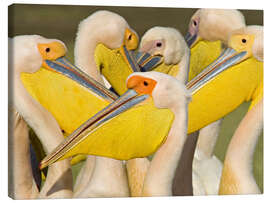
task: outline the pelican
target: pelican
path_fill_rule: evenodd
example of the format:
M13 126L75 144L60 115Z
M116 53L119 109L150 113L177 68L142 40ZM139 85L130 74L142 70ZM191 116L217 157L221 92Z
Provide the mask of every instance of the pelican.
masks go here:
M149 87L153 90L143 89L153 97L154 103L157 108L168 108L174 113L174 121L164 144L157 151L148 167L146 175L144 179L142 192L142 196L168 196L172 194L172 182L178 161L181 155L183 146L187 136L187 109L188 103L191 97L191 93L186 88L183 83L168 75L156 72L150 72L146 73L135 73L130 76L127 81L127 87L130 89L134 89L141 93L144 93L140 84L147 80L149 84L154 83L156 84L153 88L150 84Z
M260 81L259 86L253 89L253 94L251 97L252 101L248 112L239 125L230 142L225 158L219 190L219 194L258 194L260 191L256 183L252 174L252 167L253 153L259 136L263 127L263 77L259 74L253 77L259 77ZM247 27L234 31L231 35L229 41L229 46L240 41L243 43L253 42L253 46L247 43L250 53L248 54L256 60L263 62L263 26L247 26ZM236 146L241 142L241 147L236 150Z
M217 58L217 54L221 54L222 46L227 45L229 35L232 31L240 28L245 27L245 19L243 15L240 11L236 10L224 9L198 9L195 13L191 18L189 25L188 33L185 38L187 42L191 49L191 57L190 61L191 67L190 69L189 80L199 73L204 67ZM220 120L200 131L195 157L204 160L198 157L203 157L216 159L213 155L214 148L217 138L219 130L221 124L221 120ZM214 165L221 165L218 162ZM211 143L211 147L209 147L209 143Z
M102 78L103 68L100 69L99 65L95 61L95 50L102 42L102 45L114 50L118 49L124 44L129 51L138 47L138 39L137 35L129 26L123 17L115 13L107 11L97 11L79 23L75 45L74 53L76 66L81 67L81 69L96 80L105 85ZM74 197L94 197L101 196L112 197L129 196L129 193L125 166L123 162L113 159L102 157L98 157L89 156L86 161L78 176L77 182L76 180Z
M30 96L24 87L21 81L21 75L23 72L31 74L45 66L48 70L52 68L43 63L44 60L49 59L53 60L65 55L66 49L63 43L54 39L47 39L37 35L32 36L19 36L9 39L9 51L10 71L13 81L11 85L14 90L13 97L10 102L10 106L12 113L11 117L12 121L13 134L11 134L11 141L10 150L13 155L12 165L14 190L13 192L14 198L18 199L33 198L39 197L40 198L68 198L72 197L72 179L70 166L67 160L58 163L49 168L47 179L40 193L38 191L32 176L30 163L29 148L28 129L26 122L34 129L42 143L44 148L47 153L60 143L64 138L57 123L51 114ZM61 185L65 185L65 187L61 187Z
M204 53L214 52L215 53L220 52L222 46L227 46L230 33L234 30L245 27L245 19L240 11L227 9L198 9L192 17L189 24L189 29L186 38L187 42L191 48L191 67L197 67L192 64L195 64L211 58ZM193 168L197 175L193 174L193 181L200 182L204 185L204 189L197 193L195 191L194 195L213 194L217 194L218 192L220 178L223 165L213 154L215 145L217 140L222 120L221 119L200 130L196 150L194 155ZM190 77L192 78L199 70L191 68L191 72ZM217 47L206 47L210 44L213 44L216 43ZM211 166L212 170L209 170L209 166Z
M260 194L261 192L255 181L252 171L253 155L258 138L260 136L263 126L263 99L261 99L246 115L239 125L232 138L228 147L224 163L224 168L223 168L221 181L220 183L219 194L223 195L226 194Z
M234 96L234 100L230 105L235 105L234 109L243 102L251 100L251 105L249 111L262 98L263 76L263 28L259 26L247 26L231 32L228 39L226 43L229 47L232 47L239 50L246 50L248 53L248 59L239 64L235 67L234 71L235 76L231 76L230 80L236 78L238 74L241 80L237 81L237 85L242 88L237 89L232 88L230 89L231 93L235 91L236 92L231 95ZM218 163L217 159L214 157L213 152L215 144L218 134L218 128L210 129L212 126L208 126L200 133L198 143L198 149L194 156L199 158L194 160L194 167L199 174L201 173L198 178L205 183L209 182L208 179L213 180L213 173L209 175L209 167L210 163L215 166L214 170L215 170L216 177L219 177L222 169L222 165ZM219 178L214 182L218 184L210 184L209 187L205 187L205 194L216 194L218 191L219 182ZM241 101L237 94L243 90L247 92L242 95ZM218 121L213 125L221 125ZM234 85L232 83L227 85L229 86ZM248 84L252 81L253 85ZM239 69L236 68L238 66Z

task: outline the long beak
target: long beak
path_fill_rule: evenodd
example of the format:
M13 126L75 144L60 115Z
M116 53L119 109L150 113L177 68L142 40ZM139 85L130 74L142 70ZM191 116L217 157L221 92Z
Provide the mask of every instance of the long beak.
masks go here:
M104 123L136 105L147 99L150 95L138 95L135 90L130 89L116 100L95 115L83 124L63 141L55 150L43 159L40 164L40 169L42 169L58 160L62 157L69 151L86 138L92 132Z
M96 81L81 70L68 61L66 58L62 57L54 61L49 60L45 60L46 67L66 76L77 82L81 85L87 88L91 91L96 93L98 96L102 97L107 100L112 101L116 100L119 97L111 91L109 90L101 84Z
M185 37L184 37L186 42L189 47L192 47L195 43L197 40L197 36L198 38L197 34L195 34L193 35L188 32Z
M71 150L88 136L91 136L91 133L95 131L98 127L112 119L118 115L126 111L147 99L150 95L139 95L132 89L130 89L123 94L123 95L106 107L91 118L82 125L62 142L51 154L44 158L40 164L40 170L51 164L59 160L67 153ZM210 65L200 74L187 84L187 88L191 90L193 94L201 88L220 73L231 66L235 64L246 54L245 52L237 53L232 49L227 49L217 60Z
M189 82L186 84L187 88L191 90L192 94L196 93L196 92L204 86L219 74L227 69L232 66L242 61L247 52L242 52L238 53L238 52L231 48L227 48L216 60L207 67L199 74Z

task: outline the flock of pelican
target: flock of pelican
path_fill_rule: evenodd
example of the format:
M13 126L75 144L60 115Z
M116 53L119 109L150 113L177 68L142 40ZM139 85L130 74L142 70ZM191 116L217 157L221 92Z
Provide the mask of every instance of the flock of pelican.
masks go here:
M180 190L189 184L193 187L190 195L241 194L261 193L253 175L252 162L256 143L263 127L263 26L246 26L244 16L238 10L206 9L198 9L190 20L188 32L184 38L176 28L156 26L145 32L140 41L136 33L120 15L107 11L97 11L82 21L78 27L74 50L75 66L65 58L67 50L64 43L56 39L49 39L36 35L22 35L9 39L9 65L10 87L13 91L9 101L9 195L16 199L59 198L169 196L179 194L173 191L173 185L177 185ZM251 101L249 109L232 137L223 164L213 153L219 133L222 118L247 101ZM48 167L47 174L43 173L43 186L39 184L34 177L31 148L29 136L29 127L33 129L47 156L39 164L40 171ZM182 157L187 155L192 165L191 175L188 183L175 180ZM199 135L195 151L186 153L185 142L199 130ZM85 160L74 184L71 166L82 160Z

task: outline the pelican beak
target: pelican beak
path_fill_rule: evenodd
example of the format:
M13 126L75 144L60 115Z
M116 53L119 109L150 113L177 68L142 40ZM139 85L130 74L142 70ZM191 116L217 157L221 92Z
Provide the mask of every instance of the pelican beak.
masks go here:
M65 57L61 57L56 60L53 61L49 60L45 60L43 64L44 67L48 69L54 71L58 73L66 76L75 81L81 85L89 89L93 92L94 92L99 96L104 98L110 101L115 101L118 97L118 96L96 81L81 70L68 61Z
M198 90L204 86L213 79L219 74L235 64L239 63L244 60L247 53L246 51L241 52L237 52L237 51L231 48L227 48L227 49L223 51L221 55L213 62L208 66L199 74L189 82L186 84L187 88L191 90L192 94L195 94Z
M43 159L40 164L39 168L42 169L55 162L62 158L63 156L71 150L77 145L81 142L92 132L100 126L120 114L126 111L136 105L146 100L150 96L146 94L139 95L136 91L132 89L128 89L123 95L106 107L100 111L83 124L63 141L55 150Z
M185 37L184 37L187 44L191 49L199 40L199 37L197 33L196 34L192 34L189 32L188 32Z

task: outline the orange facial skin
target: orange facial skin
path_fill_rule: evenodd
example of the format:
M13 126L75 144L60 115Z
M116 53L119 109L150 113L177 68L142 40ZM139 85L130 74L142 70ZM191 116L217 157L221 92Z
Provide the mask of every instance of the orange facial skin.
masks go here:
M145 94L152 95L152 93L157 83L155 80L147 78L140 76L133 76L129 78L127 82L127 88L130 89L132 88L133 89L139 94Z

